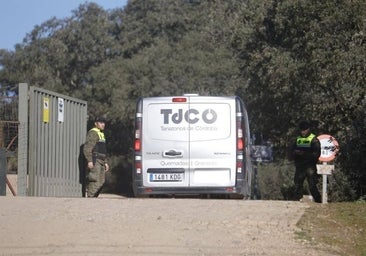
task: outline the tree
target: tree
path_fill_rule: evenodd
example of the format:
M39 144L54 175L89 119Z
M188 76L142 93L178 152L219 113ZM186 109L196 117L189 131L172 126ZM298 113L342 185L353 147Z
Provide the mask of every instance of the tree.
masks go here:
M36 27L28 34L23 43L16 46L15 52L0 50L0 88L3 94L16 89L15 84L24 82L87 100L91 117L102 114L108 114L112 153L121 162L129 158L129 149L131 145L135 104L137 97L146 96L179 95L186 93L198 93L202 95L237 95L243 98L249 110L250 124L253 132L262 134L273 143L276 161L275 168L281 168L289 141L295 136L297 124L302 118L310 119L316 127L315 133L330 133L341 143L341 152L336 162L342 173L340 182L350 182L359 197L365 194L366 174L365 150L366 146L365 89L365 24L366 2L359 0L328 0L324 1L284 0L245 0L211 1L189 0L136 0L128 2L126 8L105 11L94 3L80 5L69 18L60 20L53 18ZM276 184L283 176L277 175L276 183L266 179L267 184ZM117 162L116 166L128 167Z
M76 96L92 94L90 86L90 69L101 64L106 60L112 58L118 51L118 46L115 41L113 33L114 23L109 18L108 13L94 3L79 5L79 9L74 11L72 17L61 20L53 18L34 28L25 38L23 44L17 44L15 53L9 59L9 53L4 53L2 60L3 69L0 75L9 78L6 80L2 79L2 83L15 84L19 82L25 82L62 93L72 94ZM11 76L7 76L8 72Z
M270 137L274 143L280 158L284 158L287 140L294 135L294 129L288 127L295 127L298 121L305 118L312 120L316 127L316 132L329 133L336 137L341 143L341 148L346 148L339 157L342 161L341 168L353 182L357 183L360 178L364 181L365 175L361 173L360 169L365 169L365 162L359 157L358 152L364 152L365 142L360 133L365 133L365 78L361 75L365 70L365 61L363 57L365 53L365 25L363 21L366 11L366 4L361 1L302 1L272 1L266 10L257 16L264 17L256 23L256 29L252 37L244 47L239 49L239 55L245 64L243 68L244 74L250 78L248 91L251 97L249 103L250 113L255 129L262 131ZM352 162L356 164L351 164L353 171L344 165ZM355 139L360 143L361 147L356 146ZM358 194L364 193L359 187Z

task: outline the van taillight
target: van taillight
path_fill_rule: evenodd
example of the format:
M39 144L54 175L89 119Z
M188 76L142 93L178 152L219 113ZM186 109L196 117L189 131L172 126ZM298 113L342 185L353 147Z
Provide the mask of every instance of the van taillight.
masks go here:
M187 98L183 97L175 97L177 98L172 98L172 102L178 103L177 102L179 103L180 102L187 102Z
M237 162L237 171L238 173L242 173L243 165L242 159L238 159Z
M135 167L137 168L141 168L142 166L141 162L136 162Z
M140 139L141 138L140 133L140 128L138 128L135 132L135 137L136 139Z
M243 132L241 125L241 123L239 120L237 123L237 150L243 150L244 147Z
M142 167L142 163L140 162L135 162L135 170L137 174L141 174Z
M139 117L136 118L135 127L135 135L134 150L136 151L140 151L141 149L141 118Z
M244 146L244 142L242 138L238 138L237 143L237 150L243 150Z
M237 130L237 152L236 169L237 173L242 173L243 171L243 156L245 144L244 136L243 135L242 120L242 116L241 114L237 114L236 126Z
M237 168L242 168L243 166L243 162L241 161L237 161Z
M134 150L136 151L140 151L141 149L141 141L138 139L136 139L134 145Z
M141 141L142 137L142 122L141 113L137 113L136 115L135 126L135 136L134 141L135 161L135 173L139 175L142 173L141 151L142 143Z

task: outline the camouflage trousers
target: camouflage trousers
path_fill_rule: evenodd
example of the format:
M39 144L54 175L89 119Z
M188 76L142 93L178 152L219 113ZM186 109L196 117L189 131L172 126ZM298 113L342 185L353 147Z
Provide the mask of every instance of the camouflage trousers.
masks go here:
M86 178L86 187L87 197L98 197L99 194L105 182L105 166L104 161L101 161L97 160L92 169L88 169L87 171Z

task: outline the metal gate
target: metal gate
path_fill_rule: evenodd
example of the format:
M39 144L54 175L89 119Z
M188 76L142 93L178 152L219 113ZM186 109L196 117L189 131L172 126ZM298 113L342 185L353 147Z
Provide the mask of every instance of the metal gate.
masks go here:
M41 196L77 197L82 196L82 186L80 182L79 158L81 145L84 143L86 133L87 117L87 102L54 92L24 84L19 84L19 136L18 141L20 146L18 153L18 195ZM27 158L27 164L23 163ZM28 144L28 148L23 146ZM26 159L24 155L28 156Z

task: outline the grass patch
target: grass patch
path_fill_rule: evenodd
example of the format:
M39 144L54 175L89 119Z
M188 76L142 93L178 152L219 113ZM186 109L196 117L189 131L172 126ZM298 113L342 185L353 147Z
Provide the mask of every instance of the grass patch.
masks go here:
M366 256L366 202L347 202L345 203L313 204L307 209L297 224L297 225L300 230L296 233L298 238L309 242L324 245L328 249L340 255Z

